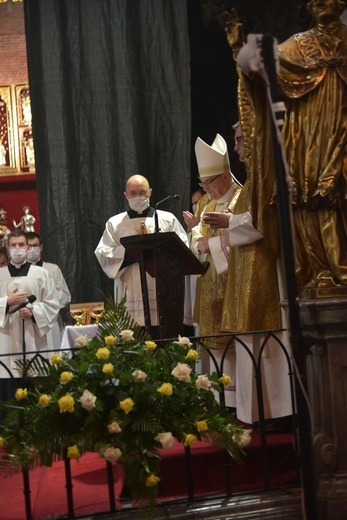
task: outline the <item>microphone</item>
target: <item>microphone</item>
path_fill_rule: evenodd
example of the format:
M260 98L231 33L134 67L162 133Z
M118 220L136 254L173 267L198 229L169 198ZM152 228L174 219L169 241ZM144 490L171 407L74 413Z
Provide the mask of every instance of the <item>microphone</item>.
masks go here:
M11 308L8 312L8 314L11 314L16 312L22 308L26 307L29 303L33 303L36 299L36 296L32 295L30 295L26 300L19 304Z
M173 199L178 200L182 197L178 194L173 194L175 195L170 195L161 200L156 203L155 208L154 216L155 222L155 233L159 232L160 231L159 226L157 210L157 207L161 204L167 200L171 198L175 198Z

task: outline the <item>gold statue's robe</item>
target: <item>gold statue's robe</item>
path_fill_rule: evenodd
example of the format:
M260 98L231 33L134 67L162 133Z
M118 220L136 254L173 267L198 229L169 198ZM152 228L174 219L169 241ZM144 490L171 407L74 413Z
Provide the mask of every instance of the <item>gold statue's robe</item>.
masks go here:
M285 97L286 107L286 116L283 131L283 139L290 171L293 178L293 192L295 239L298 263L298 279L300 288L306 285L316 286L318 281L331 279L335 284L347 285L347 211L346 207L347 193L347 28L340 21L327 27L317 26L308 32L296 34L278 47L280 66L278 77L280 87Z

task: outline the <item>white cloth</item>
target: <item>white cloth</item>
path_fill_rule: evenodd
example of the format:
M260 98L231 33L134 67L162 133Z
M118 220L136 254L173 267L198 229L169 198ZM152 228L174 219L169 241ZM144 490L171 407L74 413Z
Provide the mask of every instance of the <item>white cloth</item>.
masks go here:
M227 247L235 247L242 246L247 244L251 244L261 239L264 236L253 226L252 219L252 215L248 212L240 214L233 214L230 216L228 228L225 232L225 238Z
M70 349L76 347L75 343L77 339L81 336L86 336L87 339L90 340L95 337L98 331L98 325L94 324L88 324L90 325L72 326L65 326L61 342L61 349Z
M264 411L265 419L282 417L293 414L292 404L290 396L289 369L285 355L278 343L274 338L269 338L263 351L261 367L263 396L264 402ZM237 418L246 423L251 424L259 420L256 381L254 373L254 368L250 357L244 347L240 342L236 341L236 402ZM240 335L240 340L250 349L257 362L259 351L265 338L265 334ZM275 334L287 349L289 341L288 332L280 332Z
M60 303L60 309L62 309L70 303L71 299L71 295L68 287L61 271L61 270L57 264L47 262L43 261L42 266L45 269L49 272L55 282L57 297ZM62 317L59 312L57 320L47 334L47 343L49 349L59 349L61 344L64 326Z
M57 298L55 286L53 279L47 271L41 267L31 265L27 276L11 277L8 266L0 268L0 353L6 356L0 358L3 363L13 371L15 368L15 361L23 356L10 356L10 354L23 353L23 346L26 352L34 352L38 351L42 353L48 348L47 343L47 333L51 328L57 318L60 307L59 299ZM27 304L32 310L35 322L31 319L22 320L17 312L10 314L6 313L7 301L7 296L16 286L21 291L25 291L36 296L36 301L32 304ZM7 371L2 367L0 367L0 377L9 377Z
M267 340L266 346L263 351L261 369L265 419L284 417L293 414L293 405L291 399L289 374L290 370L286 357L278 341L272 337ZM241 344L236 340L236 400L237 418L246 423L251 424L259 420L259 416L256 383L253 364L249 355ZM246 345L257 361L260 349L265 338L265 334L240 335L240 339ZM291 358L291 352L290 339L288 329L275 334ZM280 296L281 301L286 300L281 262L277 261L277 268ZM281 307L282 324L283 328L287 328L288 317L285 309Z
M120 300L126 292L126 303L128 312L139 325L145 326L139 264L135 263L121 269L125 254L125 248L120 242L121 237L131 236L137 234L141 223L143 220L149 233L153 233L155 229L154 217L145 217L139 214L139 218L130 218L127 212L123 212L110 218L106 224L106 227L102 237L95 251L95 254L103 270L109 278L114 279L114 293L115 301ZM175 232L188 247L188 240L186 232L175 216L169 212L157 210L159 226L161 232ZM157 312L156 291L155 279L147 274L147 283L151 322L152 327L159 324Z

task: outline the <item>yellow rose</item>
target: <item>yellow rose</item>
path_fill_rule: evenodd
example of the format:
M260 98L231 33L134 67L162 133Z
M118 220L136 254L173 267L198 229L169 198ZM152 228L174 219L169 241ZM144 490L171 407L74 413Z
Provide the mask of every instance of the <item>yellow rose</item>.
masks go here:
M67 457L71 459L79 459L81 456L77 445L76 444L67 448Z
M157 387L157 392L158 392L166 396L171 396L173 393L173 389L172 384L168 383L163 383L158 389Z
M134 402L131 398L127 398L119 402L120 406L120 408L127 414L131 411L135 403Z
M115 344L116 340L116 339L117 338L112 335L107 335L109 336L105 336L104 340L105 344L110 346Z
M185 436L184 445L187 447L192 445L196 442L197 438L194 434L188 434Z
M203 420L201 421L196 421L195 423L198 431L201 432L207 431L208 429L207 421Z
M62 384L66 384L70 382L71 381L73 377L73 373L68 371L63 371L60 376L60 380Z
M27 398L27 389L18 388L15 393L15 399L18 401L23 400Z
M160 481L160 478L153 474L151 474L147 477L145 485L147 487L153 487L157 485Z
M145 341L145 344L147 348L147 351L151 351L155 350L157 346L155 342L151 341Z
M222 385L226 387L227 386L231 383L232 380L230 376L226 374L222 374L224 375L218 379L218 380Z
M114 365L111 363L105 363L102 369L104 373L108 375L111 374L114 370Z
M53 365L57 365L61 363L62 361L62 357L58 354L53 354L50 359L51 364Z
M190 349L187 354L186 358L190 360L194 360L194 361L199 359L199 355L197 351L194 349Z
M96 357L100 359L106 359L108 358L110 354L110 350L109 349L105 347L102 347L98 349L96 353Z
M0 437L0 446L1 448L4 444L4 439L1 435Z
M66 396L61 397L58 401L59 408L61 413L67 412L72 413L74 412L74 401L73 397L69 394L64 395Z
M49 404L50 400L51 399L49 395L45 394L41 394L38 401L40 407L44 408L45 407Z

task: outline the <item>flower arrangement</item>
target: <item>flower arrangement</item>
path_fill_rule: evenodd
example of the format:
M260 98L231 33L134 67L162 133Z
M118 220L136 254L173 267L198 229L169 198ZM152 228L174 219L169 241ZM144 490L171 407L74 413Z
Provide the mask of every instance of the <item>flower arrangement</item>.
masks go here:
M49 465L58 458L78 459L85 451L96 451L108 462L121 464L125 472L128 487L134 499L148 506L154 506L160 477L160 448L170 449L176 440L189 447L198 439L223 446L235 460L241 461L244 452L243 448L250 440L249 432L234 420L228 409L216 401L213 389L219 392L230 383L230 377L225 374L220 378L216 373L205 375L196 373L195 365L200 353L188 338L179 336L177 340L158 344L148 338L126 313L124 300L117 304L108 299L98 335L89 341L84 335L79 338L72 356L62 353L52 354L49 361L40 357L17 363L27 384L17 389L13 400L0 404L5 416L0 429L0 444L5 448L0 464L0 471L7 473L36 464Z

